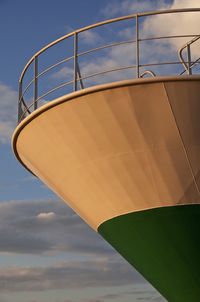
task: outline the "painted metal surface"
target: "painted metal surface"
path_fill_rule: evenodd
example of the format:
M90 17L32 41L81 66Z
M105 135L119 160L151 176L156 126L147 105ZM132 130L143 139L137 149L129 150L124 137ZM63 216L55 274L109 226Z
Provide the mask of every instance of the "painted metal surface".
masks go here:
M200 263L200 238L199 234L200 226L200 205L180 205L182 206L165 207L121 215L105 222L98 229L101 235L132 265L165 297L168 302L195 302L199 301L200 293L200 277L199 273Z
M98 226L109 219L126 213L165 206L200 203L199 185L200 145L200 135L198 118L200 109L199 95L200 91L199 78L194 77L178 78L166 81L146 80L121 84L114 86L105 85L102 90L98 87L85 94L80 92L75 98L62 99L46 105L28 117L18 127L14 135L15 152L25 166L41 179L69 204L87 223L97 230Z

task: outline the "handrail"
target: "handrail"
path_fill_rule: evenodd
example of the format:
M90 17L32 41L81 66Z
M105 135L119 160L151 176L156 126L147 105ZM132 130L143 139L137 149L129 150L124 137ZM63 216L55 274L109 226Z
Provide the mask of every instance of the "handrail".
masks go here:
M200 57L193 62L191 60L190 64L190 68L196 65L196 64L200 64ZM183 75L187 70L183 70L179 75ZM189 62L187 61L183 61L187 64Z
M113 72L127 70L134 67L136 73L136 77L139 78L143 77L148 74L155 77L157 72L149 70L141 71L144 67L152 66L156 67L170 65L174 66L182 64L186 70L182 74L186 71L191 75L191 68L196 64L200 64L199 59L193 62L191 61L191 57L189 52L187 61L183 59L182 53L185 48L190 46L193 43L200 38L200 35L192 35L192 34L156 36L148 37L141 37L140 32L140 18L143 17L158 15L192 12L200 12L200 8L187 8L185 9L180 9L153 11L133 14L126 16L111 19L99 22L76 30L63 36L47 45L37 52L28 62L25 66L21 74L19 81L20 90L19 91L19 122L28 113L30 113L30 109L34 106L33 110L37 109L39 100L40 100L51 93L67 85L73 84L73 90L84 89L85 85L82 83L87 79L101 75ZM130 45L134 43L134 49L133 53L135 53L134 64L124 67L120 67L112 68L91 74L81 75L80 61L82 57L98 51L105 50L126 45ZM108 43L80 52L79 49L80 34L92 29L102 26L112 24L116 22L124 21L125 20L135 20L135 25L132 25L134 29L135 33L134 39L123 41ZM151 62L143 63L142 60L144 60L141 55L142 43L146 41L154 41L168 39L172 39L187 38L193 38L180 49L180 55L179 53L180 62L175 61ZM71 59L73 63L73 69L69 72L73 74L72 80L63 83L47 91L41 95L38 94L39 86L41 82L40 78L47 74L55 68L70 61ZM45 69L39 72L38 65L40 55L52 47L67 39L72 39L73 54L69 57L63 59L49 66ZM23 80L27 71L30 66L33 66L34 74L34 78L29 83L23 90ZM24 99L25 95L33 84L33 101L29 107ZM20 113L22 110L24 114Z
M200 39L200 35L198 36L197 36L189 41L180 48L178 52L179 57L181 62L184 67L186 72L188 72L188 74L191 74L191 66L192 68L191 61L191 54L190 45L191 45L195 42ZM183 55L182 57L182 53L184 49L187 49L188 65L187 64L184 60ZM197 62L199 60L198 58Z
M199 12L200 8L188 8L186 9L172 9L156 11L145 12L141 13L133 14L126 16L115 18L110 19L105 21L98 22L98 23L87 26L80 29L78 29L68 34L63 36L56 40L50 43L37 52L28 62L23 70L19 81L21 81L25 72L29 65L33 62L34 58L38 56L45 51L56 44L72 36L77 33L80 33L93 28L96 28L103 25L120 21L131 19L136 17L137 16L141 17L148 16L166 14L170 13L170 14L182 12Z
M118 71L122 71L124 70L136 68L136 65L131 65L133 66L128 66L112 69L101 71L103 72L94 73L84 77L81 77L80 70L79 73L79 79L76 81L80 82L81 88L82 89L84 89L83 80L84 80L95 77L101 75ZM38 102L45 97L55 91L61 88L69 85L74 83L74 81L73 80L64 83L50 90L39 97L37 98L37 102ZM34 106L35 101L33 101L28 107L24 102L23 96L22 98L23 104L26 109L21 116L20 120L19 118L19 123L25 117L27 113L31 114L30 108ZM170 65L172 64L177 65L181 63L177 61L178 62L167 62L157 63L147 64L141 65L144 67L155 66ZM140 76L140 78L142 78L147 74L151 75L152 77L156 77L156 75L153 71L149 70L145 70Z
M156 75L153 71L149 70L147 70L143 72L140 76L140 78L143 78L144 76L149 74L150 75L153 77L156 77Z

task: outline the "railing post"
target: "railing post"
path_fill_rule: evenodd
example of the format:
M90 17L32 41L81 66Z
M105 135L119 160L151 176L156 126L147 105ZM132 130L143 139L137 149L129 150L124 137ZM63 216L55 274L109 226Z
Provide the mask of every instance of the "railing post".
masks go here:
M36 110L38 106L37 107L38 103L37 105L38 91L38 58L39 57L35 56L34 61L34 110Z
M78 73L77 62L78 46L78 33L75 32L74 35L74 85L73 90L76 91L77 91L77 77Z
M187 68L188 74L191 75L192 74L191 61L191 49L189 44L187 44L187 62L188 60Z
M18 124L21 120L21 118L23 114L22 105L22 80L20 80L19 83L19 93L18 108Z
M138 18L139 18L137 14L136 15L135 19L136 17L136 77L139 78L140 76L140 65L139 50L139 22Z

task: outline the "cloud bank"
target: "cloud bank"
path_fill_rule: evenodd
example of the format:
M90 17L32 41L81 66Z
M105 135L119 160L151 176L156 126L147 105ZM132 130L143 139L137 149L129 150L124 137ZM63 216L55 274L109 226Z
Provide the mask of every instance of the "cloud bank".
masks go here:
M143 278L126 262L97 234L93 231L71 210L63 203L58 201L46 200L39 200L37 201L10 201L0 203L0 234L1 238L0 247L0 253L10 252L8 253L30 254L49 256L53 252L55 257L57 253L67 252L66 256L66 260L49 266L35 267L11 267L1 268L0 273L0 292L8 293L26 291L43 291L57 289L69 289L93 287L99 287L122 286L130 284L144 284ZM70 257L71 252L76 260Z
M94 255L110 255L114 253L112 249L107 245L103 239L86 225L75 213L62 202L50 200L43 200L33 201L29 200L27 201L12 201L0 203L0 235L1 239L0 246L0 252L42 254L54 252L67 252L84 253Z
M143 279L139 277L135 271L129 269L129 266L116 260L112 260L111 258L104 259L99 259L87 261L70 261L61 263L53 266L32 268L18 268L14 267L10 268L2 268L0 272L0 292L7 292L30 291L41 291L57 289L80 289L90 287L103 287L120 286L137 283L142 283Z

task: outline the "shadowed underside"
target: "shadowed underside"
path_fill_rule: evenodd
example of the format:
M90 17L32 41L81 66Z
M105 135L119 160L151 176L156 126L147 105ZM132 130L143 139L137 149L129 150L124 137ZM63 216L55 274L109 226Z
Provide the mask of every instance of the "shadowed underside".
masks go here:
M15 132L13 142L15 153L23 164L39 177L71 206L90 226L97 230L171 302L192 301L196 302L200 294L198 286L200 284L198 276L199 266L199 211L200 196L199 192L200 146L200 126L199 119L200 105L199 98L200 92L199 77L184 77L129 81L96 87L66 96L52 102L35 111L19 125Z

